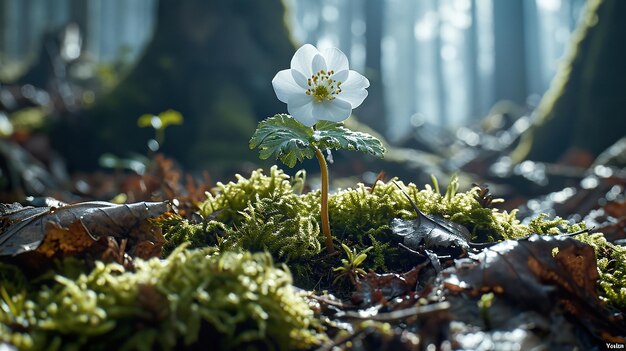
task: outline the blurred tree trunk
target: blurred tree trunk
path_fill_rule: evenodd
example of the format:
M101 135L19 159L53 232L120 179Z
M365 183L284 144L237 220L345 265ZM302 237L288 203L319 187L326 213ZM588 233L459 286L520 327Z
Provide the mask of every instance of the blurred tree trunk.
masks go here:
M509 0L505 1L493 1L493 12L494 28L501 29L494 31L494 41L495 65L494 69L495 85L493 101L507 100L511 100L521 105L525 103L528 89L526 79L527 75L525 71L522 67L526 67L525 58L524 16L520 15L524 13L524 5L523 0Z
M383 93L382 64L382 50L381 45L382 41L384 10L384 2L379 0L365 0L365 20L366 24L365 41L366 58L364 75L369 79L371 84L368 90L369 96L364 102L362 107L355 113L360 120L372 128L380 132L386 132L385 110Z
M73 168L89 168L95 166L98 157L107 151L124 157L130 152L146 154L146 141L154 135L154 131L137 128L137 118L144 113L156 114L167 109L179 110L185 118L184 125L170 127L166 132L162 151L191 168L234 166L246 159L256 159L256 153L248 150L248 141L259 120L284 110L285 106L276 99L270 82L277 71L286 67L295 50L284 22L285 8L280 0L160 0L157 23L153 38L134 68L113 91L90 110L55 130L57 145Z
M565 59L550 88L543 98L537 110L537 122L526 135L513 155L518 162L524 159L553 162L557 160L570 150L585 150L596 156L626 134L626 49L623 36L626 31L626 22L623 17L626 12L626 0L590 0L587 4L587 12L574 35L570 53Z

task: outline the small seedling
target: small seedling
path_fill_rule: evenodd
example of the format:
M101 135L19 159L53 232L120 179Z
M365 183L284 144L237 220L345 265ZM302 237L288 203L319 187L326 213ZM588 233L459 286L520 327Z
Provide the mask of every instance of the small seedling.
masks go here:
M489 311L493 303L495 296L493 292L483 294L477 304L479 308L481 318L485 326L486 330L491 330L492 326L491 319Z
M341 259L342 265L341 267L337 267L332 270L335 272L340 272L337 276L333 281L333 284L336 284L337 282L346 278L349 278L353 285L357 284L356 278L365 276L366 272L360 267L367 257L367 253L373 249L373 245L367 248L359 253L356 252L356 249L352 250L346 245L342 243L341 245L347 256L347 259Z
M137 121L139 127L143 128L148 127L152 127L155 131L155 138L148 141L148 146L151 152L156 152L163 145L166 128L171 125L178 125L182 124L184 120L182 114L177 111L169 109L169 110L162 112L157 115L147 114L140 116Z

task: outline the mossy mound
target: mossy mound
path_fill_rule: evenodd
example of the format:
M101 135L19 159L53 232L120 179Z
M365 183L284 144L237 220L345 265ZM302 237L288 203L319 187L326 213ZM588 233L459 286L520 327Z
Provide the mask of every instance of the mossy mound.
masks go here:
M215 245L224 248L257 251L267 250L278 260L289 263L292 269L300 262L308 260L321 252L320 217L320 192L314 191L304 194L297 194L304 177L301 173L293 179L274 165L266 176L261 170L253 171L249 179L237 174L237 181L226 184L219 183L201 206L200 214L206 219L205 223L196 225L178 224L164 228L170 242L179 245L183 241L191 241L194 246ZM365 267L372 269L385 269L398 263L404 269L403 264L395 259L399 254L394 241L389 225L393 218L411 219L416 216L408 199L393 182L378 182L371 188L359 183L354 189L339 190L328 198L332 232L336 240L361 247L375 246ZM454 178L443 195L436 184L434 188L428 185L421 190L414 184L397 182L424 213L438 215L467 227L473 234L473 241L496 241L519 238L535 233L557 232L557 226L569 226L561 219L549 220L544 217L537 218L528 225L521 224L516 215L517 211L508 212L483 206L479 200L480 188L476 187L466 192L458 192L458 184ZM176 245L169 245L169 250L174 249Z
M601 233L583 234L576 236L575 238L592 246L596 254L598 268L600 273L599 284L599 289L600 297L623 311L626 311L626 247L615 245L607 241Z
M73 274L68 272L54 275L53 281L28 287L27 281L16 268L8 265L0 266L0 293L0 341L13 345L22 350L52 350L107 349L169 350L197 345L211 345L216 349L272 349L283 350L306 349L320 344L325 338L317 329L313 313L303 296L293 289L290 272L274 267L271 256L263 253L256 254L227 252L219 253L213 249L188 250L181 246L166 259L136 260L132 272L118 264L98 262L90 273Z
M207 194L208 198L200 207L200 213L206 220L201 223L193 224L179 217L162 218L158 221L163 227L168 242L164 247L166 254L184 242L189 242L194 247L216 246L223 250L245 250L255 252L267 251L277 260L290 263L291 268L297 270L300 265L321 252L321 235L318 221L319 213L319 193L311 193L307 195L297 195L293 186L304 181L298 177L290 183L290 177L274 166L266 177L261 170L253 171L249 179L236 175L238 180L227 184L217 183L216 195Z

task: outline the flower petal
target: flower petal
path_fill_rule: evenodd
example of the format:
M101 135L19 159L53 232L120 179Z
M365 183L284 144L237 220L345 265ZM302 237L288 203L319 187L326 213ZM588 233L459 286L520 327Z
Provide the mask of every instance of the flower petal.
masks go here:
M370 83L368 79L356 71L350 70L347 79L342 83L342 88L353 89L364 89L370 86Z
M321 71L325 71L327 70L327 66L326 62L324 58L321 54L318 54L314 56L312 63L312 70L313 74L315 74Z
M328 69L333 71L338 72L349 69L349 65L348 60L346 56L342 51L335 47L329 48L321 51L322 55L325 59Z
M289 68L278 72L272 80L272 84L276 94L279 100L287 104L291 96L296 95L305 95L305 89L299 86L293 78Z
M292 69L289 71L291 71L292 77L297 84L302 88L306 90L307 89L309 89L307 78L300 72L296 70Z
M315 99L311 96L307 95L303 93L299 94L290 96L290 98L287 103L289 105L298 107L304 105L313 101Z
M349 74L349 70L343 70L341 71L334 71L337 72L330 77L330 78L334 80L339 82L343 82L347 79Z
M301 73L306 77L310 77L312 74L312 66L313 60L315 56L320 54L317 48L310 44L305 44L296 51L291 61L291 69L297 70Z
M364 100L368 94L367 90L365 90L370 84L368 79L357 72L350 70L348 77L341 85L342 92L338 94L337 99L344 100L349 103L353 109L359 106Z
M349 102L338 99L330 101L314 102L312 112L314 117L318 120L323 120L335 122L339 122L346 119L350 116L352 108Z
M306 95L302 95L305 97L296 97L288 106L288 111L290 115L303 124L308 127L313 126L317 121L313 116L313 99Z
M368 91L364 89L359 89L361 90L343 91L338 95L336 99L344 101L350 104L353 109L358 108L368 95Z

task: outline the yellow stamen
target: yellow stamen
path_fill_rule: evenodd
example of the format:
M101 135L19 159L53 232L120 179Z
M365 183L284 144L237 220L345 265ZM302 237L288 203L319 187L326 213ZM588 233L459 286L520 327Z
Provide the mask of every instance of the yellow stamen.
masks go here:
M334 100L338 94L342 92L340 87L342 83L330 78L334 73L334 70L325 71L321 70L310 77L307 79L307 83L310 88L306 90L306 94L314 97L317 102L328 101Z

